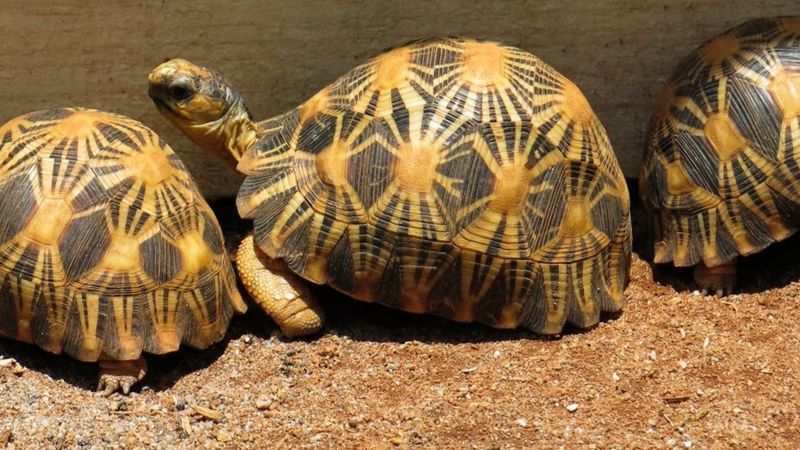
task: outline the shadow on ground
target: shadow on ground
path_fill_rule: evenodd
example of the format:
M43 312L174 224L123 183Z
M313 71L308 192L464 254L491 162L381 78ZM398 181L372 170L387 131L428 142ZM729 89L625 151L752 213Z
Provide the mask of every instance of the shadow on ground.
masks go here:
M772 289L783 287L794 281L800 280L800 236L795 235L783 241L776 243L753 255L739 258L736 293L747 294L757 293ZM677 291L693 291L698 289L693 280L693 267L677 268L669 264L653 264L650 249L646 248L648 243L647 230L645 224L645 214L638 196L638 182L629 178L628 183L631 199L631 212L633 228L633 250L653 268L653 277L655 282L673 287Z

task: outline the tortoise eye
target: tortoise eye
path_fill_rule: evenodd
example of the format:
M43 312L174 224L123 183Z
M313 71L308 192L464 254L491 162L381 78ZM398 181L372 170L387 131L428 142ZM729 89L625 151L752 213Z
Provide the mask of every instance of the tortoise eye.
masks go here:
M187 100L193 96L193 91L182 85L174 85L169 88L169 93L172 98L179 101L183 101Z

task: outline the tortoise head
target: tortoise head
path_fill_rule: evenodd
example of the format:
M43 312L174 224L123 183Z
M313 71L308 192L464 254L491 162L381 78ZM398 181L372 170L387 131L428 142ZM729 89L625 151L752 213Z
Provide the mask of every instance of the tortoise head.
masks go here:
M149 95L159 111L193 141L206 150L222 158L235 166L240 157L255 140L256 126L239 92L222 76L214 70L198 66L182 59L172 59L158 66L149 74Z

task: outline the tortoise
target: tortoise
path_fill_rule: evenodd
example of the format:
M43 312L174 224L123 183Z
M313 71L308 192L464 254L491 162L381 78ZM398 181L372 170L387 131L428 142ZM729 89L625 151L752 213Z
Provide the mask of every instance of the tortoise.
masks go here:
M559 334L567 322L583 329L598 322L601 311L619 311L624 305L623 291L628 279L631 237L627 186L603 126L576 85L533 54L499 43L461 38L434 38L391 49L352 69L293 110L256 123L238 91L216 71L177 58L159 65L149 74L149 94L158 110L200 147L234 164L246 177L236 198L240 216L253 220L254 232L244 238L236 253L236 264L245 288L288 337L314 333L322 327L323 310L309 292L308 283L327 284L353 298L415 313L429 313L462 322L479 322L497 328L523 327L541 334Z
M701 290L722 296L735 290L737 257L752 254L793 234L800 223L800 160L796 154L800 148L800 17L783 17L747 21L707 41L679 63L661 92L649 129L640 177L640 196L649 218L650 240L648 245L656 263L670 263L680 267L694 266L694 277Z
M150 128L123 116L89 109L63 108L34 112L14 118L0 128L0 240L0 335L36 345L52 353L66 353L81 361L100 361L99 389L107 395L119 389L126 393L145 375L146 364L141 352L160 354L176 351L181 343L202 349L221 339L234 312L246 311L216 217L200 194L189 172L175 153Z

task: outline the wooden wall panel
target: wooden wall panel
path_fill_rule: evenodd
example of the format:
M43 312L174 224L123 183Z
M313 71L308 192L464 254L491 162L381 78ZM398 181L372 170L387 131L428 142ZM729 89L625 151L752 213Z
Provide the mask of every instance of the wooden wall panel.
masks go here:
M0 23L0 120L4 121L24 112L49 107L79 105L99 108L132 116L155 128L181 154L209 197L234 194L240 178L215 160L203 154L158 116L146 95L146 75L152 67L168 58L182 57L219 69L241 89L257 118L266 118L296 105L360 61L389 46L433 35L464 35L494 39L529 50L543 58L581 86L606 127L627 176L637 176L646 124L658 89L679 58L707 38L743 20L759 16L800 14L800 5L794 0L537 0L499 0L482 2L465 0L404 1L391 0L310 2L268 0L107 2L95 0L65 0L50 2L3 0Z

